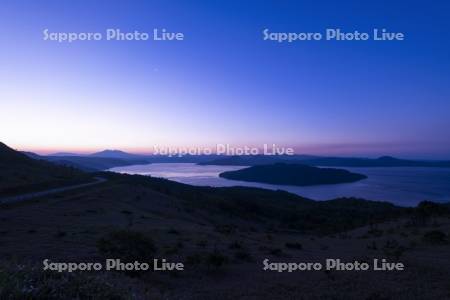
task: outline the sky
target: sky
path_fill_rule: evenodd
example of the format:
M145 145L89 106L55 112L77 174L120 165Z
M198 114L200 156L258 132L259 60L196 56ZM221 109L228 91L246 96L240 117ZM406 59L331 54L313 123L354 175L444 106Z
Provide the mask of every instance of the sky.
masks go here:
M61 151L86 152L110 149L147 153L154 147L212 147L217 144L259 146L270 143L295 148L296 153L355 156L393 155L406 158L450 159L450 3L445 1L288 1L7 1L0 3L0 141L17 149L46 153ZM264 40L262 31L267 28L272 32L323 32L328 28L339 28L345 32L371 32L375 28L404 33L404 41L300 41L289 43ZM184 33L184 41L76 41L71 43L43 40L43 29L53 32L104 32L109 28L117 28L124 32L140 31L152 33L154 28Z

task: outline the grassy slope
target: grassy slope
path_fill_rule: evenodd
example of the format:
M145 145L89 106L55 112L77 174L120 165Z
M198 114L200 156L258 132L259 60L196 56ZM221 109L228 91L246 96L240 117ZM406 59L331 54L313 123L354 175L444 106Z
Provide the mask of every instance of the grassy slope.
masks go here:
M6 287L14 290L23 298L27 298L23 291L39 292L44 300L50 295L63 293L69 297L80 293L86 297L95 295L97 299L119 293L139 295L136 299L298 299L390 299L442 299L446 293L445 286L448 282L447 246L433 246L421 238L433 229L448 232L449 222L443 207L435 204L427 204L415 209L398 208L390 204L350 199L316 202L285 192L248 188L208 188L194 187L161 179L110 173L101 173L108 181L102 185L46 197L35 202L0 208L0 256L6 264L11 261L36 263L36 270L27 272L25 281L22 267L19 272L13 267L5 269ZM99 261L103 259L99 241L108 241L102 246L115 244L109 233L117 230L130 231L129 238L142 237L130 244L139 246L139 240L152 239L156 249L155 257L186 263L186 271L173 275L162 272L153 272L134 278L122 272L75 273L75 284L64 284L71 274L46 274L41 274L42 259L50 258L56 261ZM281 274L261 271L262 261L267 258L273 261L321 261L329 257L337 257L349 261L376 257L405 262L408 267L406 272L397 273L323 272L301 272ZM111 289L94 288L97 284L104 285L103 279ZM140 255L134 246L125 252ZM428 286L433 288L414 288L419 285ZM20 288L31 284L34 289ZM149 255L144 250L141 260ZM109 254L118 258L124 254ZM148 249L146 241L142 248ZM2 270L0 259L0 282Z
M197 187L157 178L151 178L143 176L108 173L102 173L102 175L116 182L120 182L131 185L147 187L169 196L178 198L187 209L207 211L211 215L224 215L230 219L235 218L263 222L269 221L285 228L305 231L310 230L317 232L334 232L346 230L367 224L380 222L404 214L407 210L385 202L368 201L363 199L345 198L319 202L308 199L283 191L274 191L256 188L242 187L221 188Z
M0 196L7 195L30 192L31 191L42 190L63 185L83 182L89 180L90 176L74 168L59 166L53 164L42 160L37 160L30 158L25 155L14 150L1 143L0 144Z

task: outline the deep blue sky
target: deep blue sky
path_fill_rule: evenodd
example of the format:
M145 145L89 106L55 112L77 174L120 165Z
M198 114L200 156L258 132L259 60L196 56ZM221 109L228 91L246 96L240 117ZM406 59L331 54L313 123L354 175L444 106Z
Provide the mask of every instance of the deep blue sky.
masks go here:
M2 1L0 13L0 139L16 148L39 151L67 150L86 151L114 148L132 151L148 151L153 145L168 146L211 146L217 143L239 145L259 145L269 143L295 147L298 153L354 155L394 155L406 157L450 158L450 3L446 1L311 1ZM44 41L42 31L45 27L54 32L103 32L108 28L151 32L155 27L185 33L185 40L177 42L136 41L132 42L99 41L64 43ZM372 32L375 27L405 33L405 41L307 41L281 44L262 40L262 31L265 27L275 32L322 32L327 28L340 28L344 31Z

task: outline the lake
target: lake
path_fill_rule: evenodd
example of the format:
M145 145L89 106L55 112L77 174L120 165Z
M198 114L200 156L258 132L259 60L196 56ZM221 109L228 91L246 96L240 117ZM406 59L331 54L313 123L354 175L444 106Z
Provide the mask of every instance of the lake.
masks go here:
M220 173L245 168L241 166L216 166L208 165L204 166L191 163L156 163L154 164L125 166L109 169L112 171L121 173L147 175L165 178L179 182L199 186L225 187L230 186L244 186L257 187L275 190L280 189L305 197L316 200L327 200L342 197L357 197L372 200L387 201L402 206L416 206L420 201L427 200L441 202L450 201L450 169L444 168L389 167L357 168L340 168L369 176L368 178L357 182L331 185L322 185L305 187L277 185L230 180L218 177Z

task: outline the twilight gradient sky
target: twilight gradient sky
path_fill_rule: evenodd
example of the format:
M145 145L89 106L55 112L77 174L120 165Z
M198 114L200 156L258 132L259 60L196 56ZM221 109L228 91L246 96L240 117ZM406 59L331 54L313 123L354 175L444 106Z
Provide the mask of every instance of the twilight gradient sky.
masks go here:
M224 144L258 146L266 142L295 147L298 153L345 155L393 155L405 157L450 158L450 5L448 1L371 1L369 5L358 1L34 1L7 1L0 3L0 140L15 148L43 153L57 151L93 151L110 148L139 152L151 151L153 146L212 146L218 143ZM344 31L371 31L376 27L405 33L407 40L392 42L366 41L362 42L310 41L280 44L261 40L264 27L273 31L302 32L307 31L322 32L327 28L340 28ZM120 28L123 32L136 30L150 32L156 27L185 33L185 40L176 42L138 41L99 41L64 43L42 41L45 27L54 32L103 32L108 28Z

